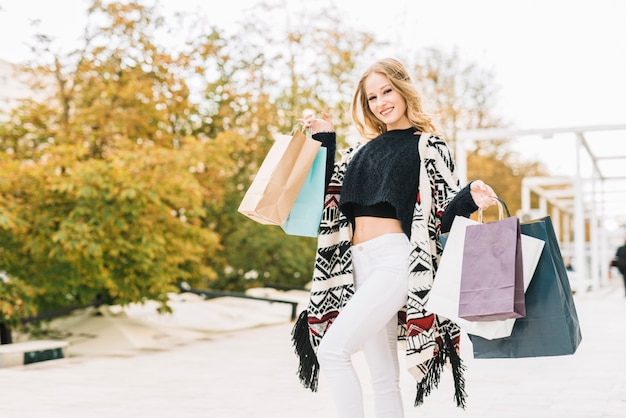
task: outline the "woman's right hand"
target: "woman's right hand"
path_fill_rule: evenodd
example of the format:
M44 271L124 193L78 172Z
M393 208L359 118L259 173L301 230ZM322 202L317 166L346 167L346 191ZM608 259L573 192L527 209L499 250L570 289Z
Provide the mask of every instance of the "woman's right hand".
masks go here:
M305 129L311 129L311 134L315 134L321 132L327 132L329 133L334 132L334 126L331 115L325 111L321 112L321 118L316 118L315 112L309 111L304 114L302 118L298 119L299 122L302 123Z

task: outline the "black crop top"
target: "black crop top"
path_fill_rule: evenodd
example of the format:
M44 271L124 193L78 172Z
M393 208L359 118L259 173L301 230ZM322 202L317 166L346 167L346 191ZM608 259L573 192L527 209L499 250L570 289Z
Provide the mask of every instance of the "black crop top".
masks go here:
M393 130L382 134L364 145L355 153L347 167L340 198L339 208L353 224L355 218L360 212L355 212L355 205L366 207L382 203L386 203L395 209L395 217L400 220L402 228L406 235L410 238L411 222L417 197L420 161L418 150L418 143L420 136L414 128L402 130Z
M399 173L399 179L406 178L405 183L408 195L406 208L396 216L395 211L398 207L393 205L394 217L401 220L403 230L410 238L410 232L412 213L415 203L418 184L420 159L417 147L419 136L413 134L414 130L392 131L382 135L377 139L405 138L407 141L397 143L395 149L392 142L380 142L381 147L393 152L394 156L409 166L405 171ZM441 234L449 231L455 216L461 216L468 217L478 209L471 195L471 182L458 192L446 208L441 220ZM313 139L320 141L323 147L327 147L326 188L328 187L333 170L336 148L336 134L332 132L321 132L313 135ZM354 156L348 167L340 195L340 202L346 203L351 198L345 197L355 193L355 185L349 181L348 171L352 171L351 178L356 170L349 170L350 167L357 167L353 163L360 153L377 141L376 138L363 146ZM378 170L392 165L383 157L378 165L373 164L377 161L375 146L369 152L362 154L361 158L365 160L370 159L373 166ZM375 182L377 175L373 175L369 177L369 183L380 183L373 189L379 189L383 181ZM358 209L352 208L352 213L346 216L354 223L354 217ZM344 210L350 213L350 208L355 202L350 205L344 205ZM374 196L374 191L367 196ZM371 157L364 157L368 153ZM371 209L366 206L364 210ZM385 155L384 151L379 155ZM377 216L381 216L380 212Z
M398 219L397 215L396 210L390 203L386 202L380 202L375 204L366 206L362 206L356 203L352 203L352 211L354 217L366 216L382 218L389 218Z

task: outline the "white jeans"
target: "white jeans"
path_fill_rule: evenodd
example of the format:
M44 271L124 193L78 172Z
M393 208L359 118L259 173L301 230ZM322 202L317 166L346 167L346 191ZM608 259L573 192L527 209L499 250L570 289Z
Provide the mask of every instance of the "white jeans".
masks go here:
M396 418L403 417L403 406L399 384L399 370L397 346L397 313L407 303L409 259L409 241L404 233L395 233L384 235L351 247L356 292L340 313L322 339L317 352L321 372L329 384L338 416L344 418L359 418L364 416L362 389L357 375L352 364L351 356L362 347L370 372L376 413L376 418L389 417Z

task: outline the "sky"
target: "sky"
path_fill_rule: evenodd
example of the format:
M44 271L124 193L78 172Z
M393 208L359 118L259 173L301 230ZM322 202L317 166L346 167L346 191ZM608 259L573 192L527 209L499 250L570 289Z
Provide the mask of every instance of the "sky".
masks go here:
M366 0L319 0L307 4L298 0L265 0L271 3L281 2L292 13L295 22L303 7L326 7L354 27L374 33L378 39L390 41L389 49L380 51L380 56L395 56L402 61L404 57L399 54L428 47L457 48L462 57L491 71L499 91L498 113L516 129L534 129L614 125L626 125L626 0L392 0L385 2ZM29 21L40 19L39 31L53 35L61 41L70 43L81 36L89 0L0 0L0 59L16 62L28 58L28 51L24 44L33 33ZM574 175L576 158L574 136L565 134L546 138L536 135L516 138L513 146L528 158L543 161L553 175ZM235 23L241 23L242 11L256 4L261 0L234 0L223 2L200 0L161 0L165 12L194 11L205 14L210 23L226 28ZM618 175L626 160L626 129L619 131L599 134L589 133L588 140L593 153L602 156L624 156L624 160L608 162L603 166L607 176ZM582 175L590 174L591 164L587 154L582 153Z
M380 2L364 0L319 0L311 4L315 7L327 6L360 29L367 30L392 43L388 51L380 51L381 56L432 46L447 48L457 47L464 57L492 71L500 88L502 113L519 128L535 128L626 123L626 2L619 0L436 0L406 0L388 1L395 7L383 7ZM64 0L57 2L46 0L1 0L0 6L0 59L19 61L29 56L25 43L34 31L28 22L40 19L40 32L53 34L62 41L72 42L81 36L89 0ZM217 3L204 0L160 0L165 10L202 10L213 23L227 27L242 18L242 11L261 0L235 0ZM286 1L292 7L295 19L302 3L298 0Z

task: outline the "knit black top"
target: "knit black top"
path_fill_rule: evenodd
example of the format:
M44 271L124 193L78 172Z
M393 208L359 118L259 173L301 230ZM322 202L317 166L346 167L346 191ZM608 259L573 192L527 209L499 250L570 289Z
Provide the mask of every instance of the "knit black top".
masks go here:
M417 196L420 171L420 158L418 148L419 135L414 127L404 130L393 130L385 133L361 146L348 165L340 194L340 209L354 225L354 205L369 206L383 202L389 203L395 208L397 217L400 221L404 233L410 238L412 218ZM470 194L471 181L459 191L448 205L442 216L440 232L444 233L449 231L455 216L468 217L478 209ZM328 187L333 168L336 148L336 136L334 132L321 132L313 135L313 139L320 141L328 150L327 156L326 187Z
M420 136L414 127L402 130L391 130L366 143L354 156L347 167L340 198L339 207L349 220L354 224L354 205L370 206L383 202L390 204L395 209L396 217L400 220L402 228L406 235L410 238L411 222L417 196L420 164L418 150L418 143Z

